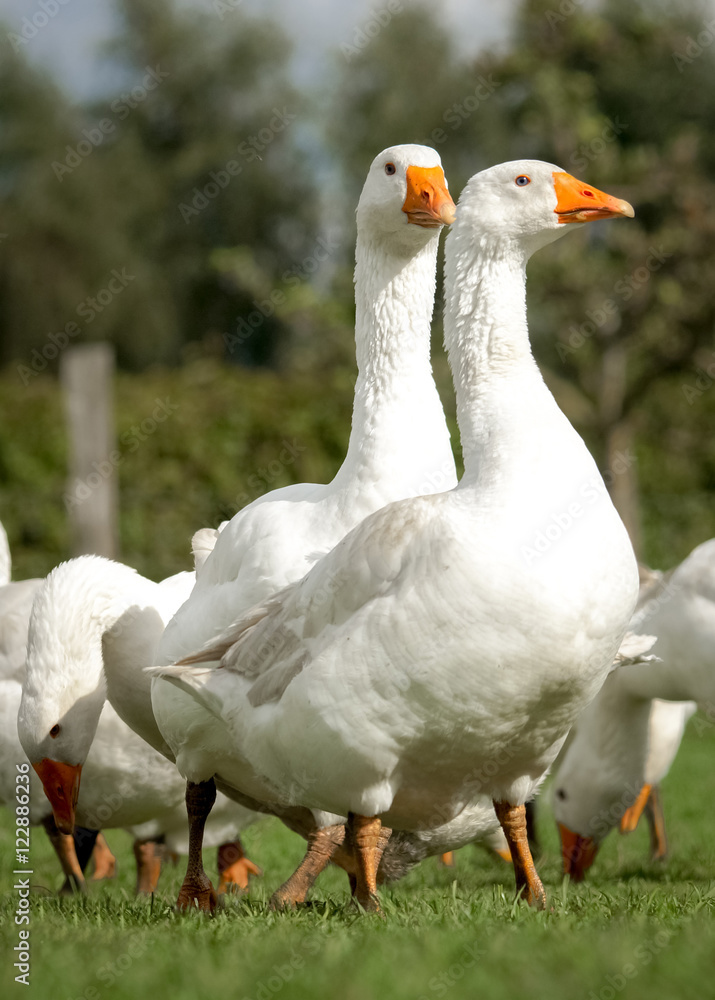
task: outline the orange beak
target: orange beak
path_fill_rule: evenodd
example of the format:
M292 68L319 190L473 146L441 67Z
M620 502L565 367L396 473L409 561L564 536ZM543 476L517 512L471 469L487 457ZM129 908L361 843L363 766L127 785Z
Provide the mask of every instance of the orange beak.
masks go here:
M438 228L445 224L452 224L456 216L455 212L456 208L447 188L445 176L441 167L429 168L410 166L406 170L407 194L401 210L408 215L408 222L428 228Z
M642 787L635 801L624 813L620 821L620 834L632 833L636 828L651 793L652 786L646 783Z
M74 830L75 818L75 812L79 791L82 765L70 765L47 758L43 758L40 762L32 765L41 780L46 795L51 805L56 825L60 832L64 834L72 834Z
M556 213L560 223L578 223L621 216L630 218L634 217L634 209L628 202L614 197L586 184L565 172L552 172L557 199Z
M574 833L562 824L558 824L562 847L562 854L564 873L569 875L572 881L577 882L583 881L586 872L594 862L599 846L592 838L582 836Z

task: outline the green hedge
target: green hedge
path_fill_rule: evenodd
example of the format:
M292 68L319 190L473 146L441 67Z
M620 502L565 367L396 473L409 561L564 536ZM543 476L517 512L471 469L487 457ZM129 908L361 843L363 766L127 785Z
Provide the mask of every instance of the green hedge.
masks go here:
M199 526L214 526L263 492L294 482L326 482L333 476L343 457L349 433L354 372L346 363L313 375L306 371L282 375L262 369L242 369L203 357L177 369L116 374L115 399L119 460L121 558L156 580L190 565L190 536ZM705 388L695 396L682 387L696 384L697 374L660 380L645 398L636 420L636 445L645 559L664 568L682 559L699 542L715 534L715 385L699 381ZM23 385L13 367L0 374L0 515L10 538L16 579L44 574L72 552L65 505L67 445L61 395L57 379L46 373ZM437 355L439 381L449 406L446 367ZM168 417L157 423L151 415L161 403ZM568 412L567 396L559 401Z

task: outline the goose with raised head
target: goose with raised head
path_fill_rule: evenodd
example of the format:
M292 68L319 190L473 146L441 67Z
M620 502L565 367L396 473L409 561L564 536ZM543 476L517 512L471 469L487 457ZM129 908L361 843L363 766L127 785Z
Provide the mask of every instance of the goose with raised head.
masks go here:
M76 823L91 827L129 827L135 835L139 891L152 891L159 873L159 857L155 842L162 835L168 849L178 853L186 848L187 827L184 804L184 784L161 737L151 712L150 681L142 669L154 661L157 643L170 616L189 593L194 581L193 573L183 573L157 584L121 564L96 556L84 556L59 565L36 589L30 615L26 668L16 728L25 752L42 782L60 832L70 835ZM257 816L223 797L207 834L217 846L224 846L222 857L234 854L222 873L222 880L247 884L248 874L257 870L234 842L238 831Z
M241 511L222 529L201 567L193 593L168 626L159 648L159 664L170 664L191 653L231 624L238 614L285 585L301 578L313 564L365 517L393 500L451 488L457 480L449 434L431 369L430 341L439 236L444 224L453 221L454 204L448 192L438 153L420 145L401 145L386 149L373 160L358 203L355 279L357 376L350 441L345 459L331 483L294 485L266 494ZM274 787L250 769L247 762L224 752L232 743L202 705L159 678L151 691L158 724L175 754L178 767L186 777L197 836L210 804L215 774L221 787L232 787L273 808L281 804ZM322 843L343 838L342 818L338 815L317 815L302 832L314 827L309 866L312 880L326 855ZM210 886L201 868L198 848L178 900L182 906L192 900L209 909L213 904ZM276 902L293 903L304 897L308 884L303 866L300 876L276 896Z
M644 785L656 786L665 777L679 748L683 730L695 702L707 712L715 702L715 538L699 545L679 566L667 573L651 572L644 581L630 628L634 633L650 633L658 638L652 648L656 661L626 666L616 671L579 721L554 782L554 811L561 838L564 870L577 882L594 862L601 842L627 811L625 826L632 829L645 805L654 812L654 839L664 842L664 827L657 794L654 799ZM669 703L661 707L655 699L664 699Z
M535 793L576 718L601 687L626 630L638 593L638 571L629 539L591 455L545 386L530 349L526 316L525 270L528 257L579 222L634 214L630 205L582 183L551 163L517 160L475 174L460 197L455 224L447 240L445 337L454 379L465 472L455 490L391 503L358 525L301 579L256 606L215 642L164 672L213 711L230 731L237 755L293 802L349 817L358 866L357 897L364 906L375 906L376 873L382 847L381 826L410 832L457 817L470 801L469 777L477 771L486 775L479 790L491 798L513 855L517 887L534 904L544 906L545 895L528 850L523 803ZM546 551L534 552L534 540L557 511L573 511L580 507L569 531Z

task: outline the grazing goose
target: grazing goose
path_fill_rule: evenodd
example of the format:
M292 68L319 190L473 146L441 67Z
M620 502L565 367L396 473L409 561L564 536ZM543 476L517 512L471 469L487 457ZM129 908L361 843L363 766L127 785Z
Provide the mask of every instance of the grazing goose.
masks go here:
M573 880L581 880L595 859L600 843L629 808L623 825L632 829L651 791L642 792L644 784L656 785L667 773L679 746L685 724L695 702L706 711L715 703L715 538L698 546L680 565L667 574L651 573L642 585L637 609L630 626L633 632L650 633L658 638L652 648L656 662L630 665L615 671L577 725L576 733L562 761L554 785L554 810L561 837L564 868ZM655 812L656 836L663 834L656 793ZM666 699L672 704L660 709L654 699Z
M351 434L345 461L328 485L300 484L271 492L243 509L223 528L202 565L193 594L170 623L160 645L158 663L169 664L190 653L228 627L237 615L286 584L299 579L357 523L390 501L453 487L456 477L448 430L431 370L430 341L439 235L444 224L452 221L454 209L437 153L426 146L404 145L385 149L372 162L358 205L355 279L357 376ZM241 761L224 754L232 742L217 729L217 720L198 702L160 679L154 682L152 698L157 721L188 783L189 810L199 839L202 819L210 808L215 774L221 787L237 789L274 810L281 807L274 790ZM311 836L307 866L275 896L274 902L289 905L302 899L326 854L325 845L343 837L343 816L329 814L309 818L302 832ZM179 898L179 905L213 906L212 889L202 870L198 846Z
M21 698L24 675L28 624L34 596L42 581L37 579L9 583L10 571L9 549L2 565L6 581L0 588L0 804L15 810L18 767L25 764L25 757L17 733L17 716ZM33 772L28 772L29 783L21 782L30 801L17 803L30 809L28 815L31 826L42 825L45 829L65 875L64 892L77 888L84 888L85 881L82 868L78 860L72 836L60 834L55 825L51 808L43 792L40 781ZM0 557L3 553L2 542L5 536L0 524Z
M193 574L183 573L156 585L124 565L96 556L84 556L59 565L37 588L30 616L26 670L17 724L21 744L42 782L60 832L71 834L76 820L83 826L131 827L138 866L138 892L153 892L159 872L158 837L163 837L169 851L185 851L187 832L183 783L157 728L151 711L150 680L142 670L154 660L157 643L167 620L193 587ZM245 887L249 874L258 871L233 841L238 830L257 817L222 797L208 834L219 847L222 884L232 880Z
M650 851L652 861L663 861L667 858L668 849L664 815L660 790L660 783L667 774L680 746L687 722L697 709L696 702L671 702L655 699L651 703L648 733L648 753L644 768L644 783L634 803L624 813L620 820L619 829L621 834L634 832L641 817L645 812L650 830Z
M91 854L95 859L94 881L113 875L113 857L102 835L93 830L77 829L74 836L64 835L56 828L51 809L38 778L32 771L27 772L28 782L22 781L22 789L17 785L18 767L26 763L17 732L17 718L24 679L28 626L34 596L42 581L38 579L11 582L11 555L4 527L0 522L0 803L12 809L19 805L27 808L30 826L43 825L66 877L60 893L65 894L85 888L84 870ZM18 789L29 797L27 802L16 799Z
M525 268L530 255L568 230L567 224L634 214L631 206L578 181L558 167L538 161L515 161L475 174L460 197L455 225L447 241L445 337L454 378L465 471L455 490L394 502L366 518L301 579L254 606L217 640L164 673L216 714L233 739L235 759L246 762L288 801L348 817L357 863L357 899L367 907L376 907L376 875L384 840L382 825L408 832L455 819L471 801L470 775L482 773L479 792L489 794L511 850L517 886L533 904L544 906L545 895L528 850L523 803L535 793L577 716L600 689L623 637L637 597L638 571L630 543L590 454L547 390L530 351L526 317ZM535 543L565 511L571 522L546 549Z

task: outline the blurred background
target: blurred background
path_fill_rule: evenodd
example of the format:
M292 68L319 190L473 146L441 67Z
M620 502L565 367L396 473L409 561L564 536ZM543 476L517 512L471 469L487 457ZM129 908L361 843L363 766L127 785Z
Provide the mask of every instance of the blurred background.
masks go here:
M292 482L329 480L341 462L349 433L354 376L352 269L355 205L369 162L387 144L422 141L439 149L455 199L469 175L495 162L524 157L543 158L635 204L635 221L593 223L536 256L529 268L529 310L534 353L550 388L595 455L641 558L658 567L672 566L715 529L715 5L632 0L410 3L404 0L344 3L239 0L0 0L0 517L9 534L16 578L43 574L79 549L68 516L95 487L68 472L67 403L59 380L63 362L80 343L107 342L116 360L110 409L114 447L96 477L116 490L119 526L113 553L155 579L188 567L192 531L220 523L262 492ZM458 448L451 383L442 348L440 292L434 322L434 367Z

